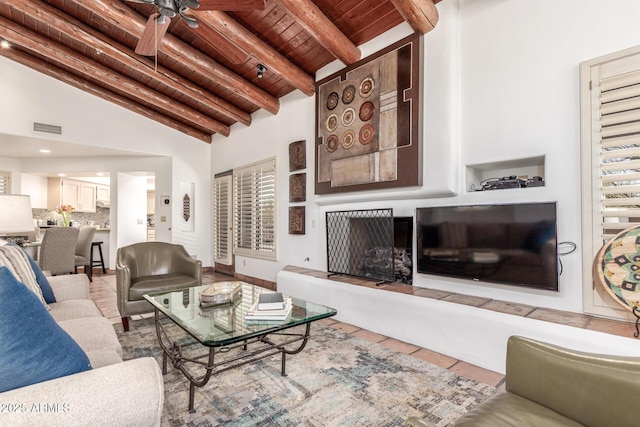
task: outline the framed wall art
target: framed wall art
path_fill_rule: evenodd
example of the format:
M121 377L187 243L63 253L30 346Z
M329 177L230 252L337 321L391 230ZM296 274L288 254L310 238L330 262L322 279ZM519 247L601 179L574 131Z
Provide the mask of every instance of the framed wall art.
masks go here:
M194 204L195 184L190 182L181 182L180 186L181 190L180 194L181 208L181 215L182 231L195 231L194 218Z
M413 186L421 185L422 175L420 121L420 86L421 50L422 35L416 33L316 83L316 95L315 194L323 194Z
M289 208L289 234L305 234L305 206L294 206Z
M302 202L306 201L306 173L298 173L296 174L291 174L289 178L289 202Z
M305 148L306 141L304 140L294 142L289 145L289 171L291 172L307 168L306 167L306 146Z

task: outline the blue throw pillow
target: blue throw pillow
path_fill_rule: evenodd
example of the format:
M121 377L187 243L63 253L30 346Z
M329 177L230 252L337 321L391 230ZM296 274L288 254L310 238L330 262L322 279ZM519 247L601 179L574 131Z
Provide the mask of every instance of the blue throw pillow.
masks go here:
M46 303L55 303L56 299L52 289L46 277L39 266L27 252L22 248L28 258L30 265L33 270L35 274L36 280L42 292L43 297ZM8 245L19 246L12 242L9 242Z
M91 369L90 361L85 353L79 346L54 320L35 294L17 280L6 267L0 267L0 344L0 393L9 390L85 371Z

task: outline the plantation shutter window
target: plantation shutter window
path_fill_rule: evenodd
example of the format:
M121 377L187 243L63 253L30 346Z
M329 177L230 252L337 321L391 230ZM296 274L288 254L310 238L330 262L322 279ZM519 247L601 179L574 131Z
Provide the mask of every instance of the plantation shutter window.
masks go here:
M232 265L231 254L231 248L232 202L231 198L232 176L228 175L214 179L214 231L215 235L214 244L214 262L228 265Z
M599 89L594 94L597 98L600 120L595 122L595 133L598 137L600 148L600 187L601 191L600 210L602 216L600 224L603 242L609 239L619 232L635 224L640 223L640 71L600 79Z
M598 57L580 64L581 113L582 219L582 247L583 309L585 313L625 320L629 314L596 285L593 276L593 263L599 251L608 240L627 228L640 224L640 46Z
M276 196L275 159L262 162L234 170L233 175L233 233L233 254L275 260L277 256L276 245Z
M10 172L0 171L0 194L9 194L11 193L10 186Z

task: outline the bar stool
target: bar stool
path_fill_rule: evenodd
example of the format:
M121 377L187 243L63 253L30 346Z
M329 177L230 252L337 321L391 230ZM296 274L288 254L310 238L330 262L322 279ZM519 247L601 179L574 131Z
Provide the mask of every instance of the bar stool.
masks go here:
M91 269L92 269L97 266L102 268L103 275L107 273L104 263L102 249L102 241L93 241L91 247L90 261ZM94 247L97 247L99 252L99 260L94 260Z

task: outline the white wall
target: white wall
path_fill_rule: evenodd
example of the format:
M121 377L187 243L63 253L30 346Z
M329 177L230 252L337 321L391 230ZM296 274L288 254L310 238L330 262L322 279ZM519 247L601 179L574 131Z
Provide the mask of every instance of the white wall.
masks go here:
M146 222L147 214L147 202L146 198L147 190L147 180L146 176L138 176L121 172L117 174L117 203L119 207L117 210L117 229L116 238L119 246L124 246L145 241L147 237L147 226Z
M99 171L108 170L113 178L119 172L134 172L147 171L155 173L157 195L170 195L173 201L183 199L179 193L181 181L195 182L196 193L195 212L195 232L184 232L179 228L180 204L173 203L169 206L157 206L156 215L167 217L167 223L156 222L156 240L168 240L185 245L188 252L197 254L205 266L211 265L210 186L210 145L186 135L25 67L6 58L0 56L0 138L5 134L29 137L43 138L43 134L32 132L33 121L63 126L63 135L45 135L52 140L147 153L150 157L37 159L24 160L3 158L0 152L0 170L11 170L14 174L13 192L20 192L19 181L20 173L34 173L46 171ZM112 259L118 246L113 233L111 237ZM118 194L112 192L112 210ZM111 227L117 230L117 225L112 218Z
M19 194L25 194L30 195L32 209L46 209L48 200L47 199L47 177L24 173L19 175L14 175L20 177L21 188L20 189Z
M559 211L558 240L577 243L578 251L562 257L563 273L560 278L560 292L515 289L505 286L452 280L424 275L414 276L414 284L533 305L580 312L582 308L581 286L580 165L578 66L580 62L614 51L640 44L640 33L637 29L640 3L635 0L614 0L605 7L600 0L484 0L448 0L437 5L441 18L435 30L425 36L423 101L424 187L419 189L352 193L341 196L314 196L314 101L295 93L283 99L280 113L275 118L265 113L257 113L251 128L233 129L230 139L214 138L212 149L212 173L217 173L274 155L278 155L279 201L279 262L261 261L236 257L236 270L244 274L274 280L279 269L286 264L326 270L324 212L333 210L392 207L396 215L413 215L417 206L538 201L557 201ZM465 183L466 165L503 161L545 155L546 187L469 193ZM293 236L287 234L288 180L288 144L299 139L307 140L307 235ZM362 46L363 57L411 33L407 26L400 26L379 39ZM343 67L337 62L318 72L319 79Z

